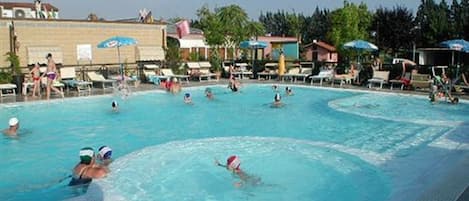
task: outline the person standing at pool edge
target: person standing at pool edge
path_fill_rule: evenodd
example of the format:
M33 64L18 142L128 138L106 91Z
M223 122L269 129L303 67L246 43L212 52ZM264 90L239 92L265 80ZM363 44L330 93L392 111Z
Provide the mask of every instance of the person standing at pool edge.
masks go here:
M6 135L12 136L16 136L17 134L17 132L19 128L19 120L15 117L11 118L10 117L9 124L9 128L6 129L2 132Z
M57 93L61 94L62 98L64 98L64 96L63 92L62 92L55 87L53 85L54 80L57 78L57 70L56 65L53 59L52 58L52 54L50 53L48 53L46 57L48 61L48 65L46 73L43 75L47 77L47 85L46 96L48 101L50 97L50 95L51 89L55 91Z

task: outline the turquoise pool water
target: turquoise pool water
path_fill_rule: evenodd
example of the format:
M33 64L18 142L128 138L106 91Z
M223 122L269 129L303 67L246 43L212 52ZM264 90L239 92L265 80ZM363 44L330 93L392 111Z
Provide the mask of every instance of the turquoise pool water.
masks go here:
M204 88L191 88L184 91L192 93L194 105L184 105L181 94L176 96L157 92L134 93L126 100L111 96L76 98L59 101L0 105L0 122L7 122L10 117L17 116L21 122L21 130L19 139L1 137L0 184L0 200L61 200L84 194L81 190L66 187L68 180L60 180L70 174L72 168L78 160L78 150L83 147L107 145L114 149L113 155L116 160L111 166L112 173L105 179L96 182L85 196L100 196L107 200L342 200L398 200L403 196L413 199L432 186L432 182L415 184L422 171L432 169L439 160L426 156L436 151L444 155L467 156L469 137L464 133L469 121L469 107L465 102L458 105L439 104L431 105L425 98L346 91L336 91L292 86L296 95L282 98L286 106L282 108L270 108L274 93L269 85L246 85L240 93L231 93L224 87L212 87L215 94L215 100L207 101L203 95ZM262 185L236 188L232 184L238 180L224 169L214 166L214 158L224 161L226 157L233 154L240 155L244 170L262 179ZM110 102L115 99L120 101L120 112L116 114L110 111ZM459 161L459 157L453 157L451 161Z

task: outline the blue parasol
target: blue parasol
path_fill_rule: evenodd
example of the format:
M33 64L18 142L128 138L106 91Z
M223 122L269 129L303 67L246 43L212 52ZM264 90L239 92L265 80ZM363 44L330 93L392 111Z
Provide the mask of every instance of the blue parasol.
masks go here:
M453 50L452 55L452 60L451 62L453 66L454 64L454 51L458 51L462 52L469 53L469 42L463 39L452 39L454 40L449 40L441 42L440 45L440 46L448 48L452 50Z
M124 79L123 68L120 58L120 49L118 49L122 46L126 46L133 45L137 44L137 40L133 38L129 37L120 36L116 36L108 39L99 43L97 46L99 48L117 48L118 56L118 63L120 64L121 72L122 79Z
M351 49L363 50L367 50L371 51L378 50L378 47L372 43L362 40L353 40L355 41L351 41L344 44L344 48Z
M378 47L372 43L362 40L354 40L344 44L343 47L347 49L354 49L360 52L363 51L374 51L378 50ZM357 61L358 62L360 62L360 56L358 56Z
M240 48L255 49L262 49L267 47L269 45L265 42L261 41L254 41L248 40L250 41L242 41L240 44Z

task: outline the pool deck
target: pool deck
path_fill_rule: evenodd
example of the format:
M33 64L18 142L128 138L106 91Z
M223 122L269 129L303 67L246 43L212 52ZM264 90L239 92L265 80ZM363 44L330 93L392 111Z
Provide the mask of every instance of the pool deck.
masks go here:
M388 87L383 87L382 89L376 88L369 89L365 86L349 85L344 85L341 87L336 83L333 87L327 83L322 86L320 86L317 84L312 85L308 82L293 82L285 81L285 82L273 80L263 80L263 81L251 79L242 79L241 82L243 84L270 84L287 85L310 86L325 88L345 89L349 89L363 91L371 91L389 93L393 93L428 96L428 90L404 90L396 89L392 90ZM115 91L111 89L92 88L90 92L84 92L78 93L77 89L69 89L71 90L64 89L65 98L76 97L111 94ZM17 92L17 96L10 96L0 97L0 103L28 102L32 101L45 100L45 92L43 89L41 92L41 97L37 98L32 98L29 92L27 97ZM206 86L213 85L227 85L229 81L228 79L222 79L218 81L203 81L205 82L192 81L188 83L183 83L182 87ZM132 92L142 91L159 90L164 91L164 89L159 86L152 84L146 83L142 83L135 87L131 87ZM461 94L453 95L465 100L469 100L469 93L465 93ZM61 99L60 95L52 93L51 99Z

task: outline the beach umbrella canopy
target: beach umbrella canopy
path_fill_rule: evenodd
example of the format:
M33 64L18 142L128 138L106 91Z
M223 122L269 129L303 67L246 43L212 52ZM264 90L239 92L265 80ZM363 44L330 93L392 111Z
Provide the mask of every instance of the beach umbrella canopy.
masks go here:
M452 50L458 51L462 51L467 50L469 49L469 42L463 39L453 39L455 40L450 40L444 41L440 43L440 46L448 48Z
M457 51L469 53L469 42L463 39L452 39L454 40L449 40L441 42L440 45L440 46L448 48L452 50L453 50L452 54L452 58L451 62L453 66L454 64L454 51Z
M116 37L112 37L101 42L96 46L99 48L112 48L116 47L118 48L122 46L134 45L137 44L137 40L133 38L129 37L119 36L114 36Z
M116 37L112 37L101 42L96 46L99 48L115 48L117 49L118 57L118 63L120 64L121 72L122 79L124 79L123 68L120 57L120 47L124 46L135 45L138 43L136 39L130 37L120 36L114 36Z
M269 45L265 42L261 41L254 41L248 40L250 41L242 41L240 44L240 48L255 49L262 49L267 47Z
M351 41L344 44L344 48L350 49L365 50L371 51L378 50L378 47L372 43L362 40L353 40L355 41Z

